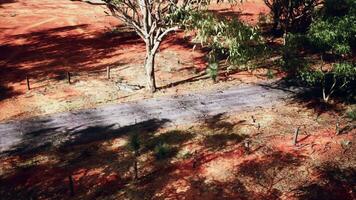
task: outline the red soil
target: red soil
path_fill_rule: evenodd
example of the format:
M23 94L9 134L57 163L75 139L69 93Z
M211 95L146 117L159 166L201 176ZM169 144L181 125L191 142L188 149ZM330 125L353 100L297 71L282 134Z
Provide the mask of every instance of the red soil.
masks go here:
M80 2L63 0L55 1L44 0L40 1L36 0L24 0L11 3L6 3L2 5L1 10L0 27L2 31L0 38L0 50L1 52L0 73L3 74L1 81L6 84L14 86L16 91L19 87L23 93L26 85L17 84L24 80L26 75L36 79L43 79L49 77L57 76L65 71L76 72L84 71L86 72L99 69L103 69L107 66L117 63L143 63L142 58L144 58L144 47L142 42L136 34L132 33L123 34L118 37L113 38L107 37L104 33L116 26L122 26L116 19L105 14L105 8L101 6L95 6ZM187 55L186 52L191 50L191 47L183 42L180 36L170 36L166 43L162 45L161 49L171 48L180 55ZM188 56L199 58L201 57L198 51Z
M144 56L144 46L139 37L134 34L123 34L119 37L111 38L106 37L104 33L115 26L123 26L115 19L107 15L103 6L95 6L77 1L60 0L56 1L44 0L22 0L2 3L1 8L0 28L2 33L0 37L0 64L1 82L6 85L21 93L25 92L25 84L19 84L28 74L31 78L40 79L56 76L65 71L75 72L97 70L116 63L141 63ZM212 9L223 14L234 13L243 20L255 22L259 13L267 13L267 9L263 4L249 1L241 5L231 7L226 4L212 6ZM177 36L171 35L162 46L161 51L168 48L183 57L189 56L196 60L200 60L203 55L198 51L192 52L192 46L182 39L183 33ZM197 67L203 67L205 62L197 61Z
M94 6L78 1L60 0L56 1L44 0L9 0L0 2L0 33L0 106L2 110L0 114L0 120L4 120L58 112L62 112L74 109L94 107L103 104L99 102L114 103L133 100L150 96L140 92L133 95L117 92L112 83L101 79L96 74L94 78L87 78L86 74L104 70L110 65L117 75L114 79L121 77L135 84L144 84L145 77L142 68L144 53L144 46L140 38L133 32L124 27L118 20L106 14L105 6ZM193 45L183 32L178 32L167 37L161 46L157 66L157 74L158 86L162 86L162 93L172 95L178 92L205 89L213 86L209 81L201 82L198 73L204 71L206 64L205 53L199 46L193 50ZM255 25L259 14L267 11L262 1L249 1L232 7L228 4L212 5L211 9L226 15L231 14ZM83 81L79 89L68 85L63 81L67 70ZM241 73L225 77L221 80L254 81L260 78ZM26 76L29 76L32 90L28 93L25 80ZM108 34L114 27L118 27L119 32L114 37ZM96 97L91 95L100 90L100 95L103 100L96 101ZM170 83L176 83L181 84L170 89ZM66 101L70 102L74 105L58 105ZM184 80L196 80L195 84L190 85L190 81ZM48 108L51 103L57 107ZM87 91L93 91L89 95Z

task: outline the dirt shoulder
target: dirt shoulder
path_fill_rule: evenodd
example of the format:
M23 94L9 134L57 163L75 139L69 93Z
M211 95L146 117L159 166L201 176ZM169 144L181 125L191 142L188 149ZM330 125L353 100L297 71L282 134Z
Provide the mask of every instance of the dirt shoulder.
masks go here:
M77 129L78 134L71 134L70 141L59 146L44 144L39 148L20 154L15 153L0 157L0 193L4 199L21 199L27 197L46 199L62 199L70 197L70 176L74 186L74 199L169 199L173 198L186 199L316 199L354 199L354 179L356 162L355 149L355 130L348 130L349 121L342 119L340 125L344 131L339 136L335 135L336 118L332 112L318 113L304 105L291 103L268 108L256 108L252 110L212 115L197 123L165 127L165 122L160 120L135 123L127 127L93 125L84 130ZM134 156L127 146L130 136L139 133L139 139L142 143L138 159L139 177L138 181L132 181ZM31 138L50 137L55 130L46 129L32 133ZM301 127L296 146L293 143L293 135L297 127ZM157 148L163 145L166 149L163 157L157 158ZM33 139L30 144L36 144ZM56 123L47 121L42 123Z

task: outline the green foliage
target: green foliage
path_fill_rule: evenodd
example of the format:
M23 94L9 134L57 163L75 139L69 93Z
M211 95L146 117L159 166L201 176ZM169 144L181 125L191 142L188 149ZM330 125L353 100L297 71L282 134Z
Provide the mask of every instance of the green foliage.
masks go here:
M299 50L303 45L307 43L306 40L305 36L301 34L293 34L289 33L285 39L285 44L282 48L282 57L279 64L280 64L283 70L286 71L292 75L296 74L299 71L305 69L305 68L307 64L303 57L299 56Z
M331 51L335 54L341 55L343 54L347 54L351 53L352 45L355 41L356 27L356 16L346 16L348 17L334 18L328 19L326 20L320 19L311 25L308 35L312 44L320 50L325 51Z
M268 69L266 73L267 78L269 79L273 79L274 78L274 74L272 70L270 69Z
M186 30L192 30L196 31L196 35L195 40L204 46L208 46L211 50L209 54L209 65L207 71L210 77L215 80L217 75L219 59L224 59L229 66L230 70L248 62L249 60L261 55L264 49L264 45L261 45L262 41L257 28L248 26L239 21L237 18L229 19L221 17L218 17L210 13L196 12L191 12L181 21ZM214 60L211 60L210 57L214 57Z
M210 14L205 14L201 19L196 21L195 28L198 31L197 38L201 43L206 44L213 47L217 54L221 54L226 55L229 63L233 65L236 65L247 62L250 59L256 55L256 49L254 45L257 45L260 40L259 34L256 28L250 27L245 25L241 22L234 18L233 20L219 19Z
M353 108L353 109L347 112L346 114L347 118L348 118L352 121L356 121L356 108Z
M342 62L344 63L338 63L334 64L334 66L332 72L337 79L341 79L343 84L347 84L351 82L356 80L356 67L355 63L353 64L346 62Z
M160 143L155 147L154 152L154 154L157 160L162 160L167 158L170 157L171 153L172 153L172 149L168 144L164 143Z
M215 82L217 81L218 71L218 63L216 62L213 62L209 63L207 68L206 71L210 78Z
M298 75L300 79L304 84L302 84L311 87L321 87L321 86L323 82L324 77L325 79L326 74L320 70L312 70L308 69L310 70L305 70L299 71L299 73Z
M305 31L309 27L315 8L320 0L264 0L264 3L270 8L273 19L273 31L280 30L288 31L288 32L292 31L296 32Z
M341 2L333 0L326 0L324 7L321 11L317 20L311 24L310 30L308 32L308 37L312 45L315 46L318 50L325 51L330 51L335 54L340 55L345 55L350 54L356 43L356 1L354 0L342 0Z
M128 142L128 148L132 151L136 153L138 153L139 150L141 146L141 142L139 138L138 134L134 133L136 134L131 135Z
M353 95L355 95L356 75L356 65L345 62L337 63L333 65L331 70L316 69L318 70L308 68L303 70L300 70L298 76L301 81L305 85L316 88L320 88L322 91L324 101L328 101L329 97L336 92L338 93L342 93L352 98Z

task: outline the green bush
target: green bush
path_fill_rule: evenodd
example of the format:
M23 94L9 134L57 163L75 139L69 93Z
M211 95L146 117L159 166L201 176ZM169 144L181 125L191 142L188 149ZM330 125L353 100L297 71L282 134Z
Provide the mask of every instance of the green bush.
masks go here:
M162 160L167 158L171 156L172 152L172 148L167 144L165 143L161 143L157 145L154 150L154 156L155 156L157 160Z
M315 7L316 7L320 0L264 0L264 3L270 8L273 19L273 31L281 30L291 32L304 32L309 26L311 22Z
M348 118L352 121L356 121L356 108L353 108L353 109L349 111L346 113L347 117Z
M282 56L279 63L284 70L289 73L289 78L302 85L312 87L321 91L322 97L326 103L331 96L347 97L345 100L351 100L355 99L356 71L355 63L350 63L345 61L346 57L352 55L356 44L356 0L325 0L322 7L315 14L315 21L311 24L307 33L303 34L288 34L285 39L285 44L282 48ZM331 66L324 66L324 60L322 66L312 66L308 64L300 52L308 52L307 49L313 49L318 50L321 54L323 59L324 55L333 54L333 57L337 59Z
M318 18L312 23L308 32L308 37L312 45L316 48L321 51L329 51L337 55L346 55L351 54L353 49L355 48L356 40L356 0L342 0L341 2L333 0L326 0L324 7L320 13Z
M353 98L355 94L356 76L356 66L354 63L340 62L342 63L337 63L333 65L331 70L316 69L307 69L299 71L298 74L299 79L303 84L311 87L318 88L322 91L323 98L326 103L332 95L336 93L342 94L349 98Z
M274 73L271 69L267 69L266 75L268 79L273 79L275 77Z
M238 67L239 65L247 63L249 60L260 56L264 49L260 35L257 28L249 26L244 24L236 18L230 19L222 17L218 17L210 13L195 12L189 15L183 20L186 30L196 30L196 35L195 40L203 45L208 46L211 50L210 55L214 54L213 56L218 59L226 59L226 63L230 64L230 69L233 66ZM217 62L211 62L214 69Z
M210 63L209 63L207 68L206 71L206 72L213 81L215 82L217 81L218 71L218 63L216 62L212 62Z
M285 37L286 42L284 46L282 48L282 55L281 59L279 63L283 70L287 72L291 75L295 75L298 71L304 70L307 64L307 63L303 57L299 55L299 49L303 47L303 46L307 44L307 40L305 36L301 34L288 34L286 38Z
M141 144L138 134L134 133L136 134L131 135L130 137L127 145L129 149L135 153L137 153L139 150L141 146Z

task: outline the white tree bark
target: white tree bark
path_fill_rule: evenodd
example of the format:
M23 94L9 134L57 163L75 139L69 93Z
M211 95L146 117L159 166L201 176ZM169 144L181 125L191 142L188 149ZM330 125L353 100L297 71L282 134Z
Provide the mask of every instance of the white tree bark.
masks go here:
M124 21L128 25L132 27L135 31L144 41L146 45L146 55L144 64L144 68L146 73L147 79L147 87L149 91L154 92L156 89L155 71L154 69L155 61L155 57L157 52L164 37L171 32L177 30L177 27L167 22L166 18L169 14L169 8L173 5L178 6L177 2L160 0L123 0L119 1L113 0L106 0L107 7L108 7L114 17Z
M156 88L156 83L154 70L154 66L155 56L157 54L148 53L146 56L145 63L144 67L145 67L146 76L147 80L147 87L150 92L155 92L157 87Z

